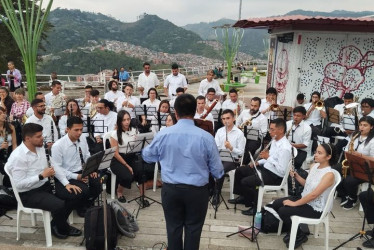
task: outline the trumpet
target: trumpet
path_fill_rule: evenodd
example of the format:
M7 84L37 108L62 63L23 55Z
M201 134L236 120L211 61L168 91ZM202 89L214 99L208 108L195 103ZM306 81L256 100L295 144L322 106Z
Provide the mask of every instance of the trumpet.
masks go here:
M324 107L324 101L322 100L320 100L314 103L315 107L315 109L320 110L322 110Z
M242 129L246 126L251 126L252 124L252 117L250 117L250 118L242 123L239 127L239 129Z
M278 111L279 109L279 105L277 104L274 104L270 105L269 109L272 111Z
M359 131L357 134L352 137L350 142L349 145L348 151L349 153L353 153L355 151L354 148L354 141L359 137L361 133ZM349 167L349 163L347 159L344 159L342 162L342 174L344 178L346 178Z

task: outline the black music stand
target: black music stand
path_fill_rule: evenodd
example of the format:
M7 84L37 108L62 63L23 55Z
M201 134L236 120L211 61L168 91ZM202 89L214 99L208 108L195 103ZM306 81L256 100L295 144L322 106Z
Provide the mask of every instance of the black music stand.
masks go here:
M153 117L155 119L151 119L151 126L158 126L158 131L156 131L156 132L160 131L162 126L166 126L166 119L169 114L169 113L154 112Z
M96 172L99 170L108 168L113 157L117 147L113 147L113 148L106 149L105 151L101 151L89 157L86 162L82 168L82 178L83 178L90 175L91 173ZM108 167L108 163L109 161L109 165Z
M371 184L372 186L374 182L373 173L370 167L374 167L374 162L372 161L365 160L364 158L354 155L350 153L346 152L346 158L349 164L350 168L350 172L353 177L358 179L361 180L368 182L369 184L368 190L371 189ZM365 225L366 215L364 212L364 216L361 230L356 234L332 250L338 249L347 243L358 238L365 238L366 240L370 240L366 234L365 229ZM367 199L369 200L371 197L370 198L369 193L368 191ZM373 243L372 246L374 247Z
M135 115L136 118L138 118L144 115L146 120L148 120L147 117L151 117L155 115L153 114L156 114L156 107L143 105L136 105L133 109L133 111ZM140 126L141 133L150 131L150 125L148 124L147 123L144 127L142 124L139 124Z
M252 226L243 229L231 234L230 234L225 237L230 237L239 233L246 238L251 241L251 242L256 241L257 249L260 249L259 244L257 238L257 236L261 230L261 229L255 227L255 216L257 212L257 199L254 203L253 207L255 211L254 212L252 218ZM253 165L255 172L255 176L260 179L262 188L264 185L261 173L258 170L255 164L255 162L251 153L249 152L250 157L252 162L254 166ZM251 230L251 238L247 237L248 236L243 233L244 232L248 230Z
M137 134L136 136L136 140L127 143L127 150L126 154L140 153L144 147L149 145L153 139L153 134L154 133L150 132L149 133ZM151 204L156 203L160 204L161 206L161 203L145 195L145 186L144 188L145 180L145 172L144 163L142 159L142 178L143 182L142 187L142 195L139 196L127 202L129 203L133 201L137 202L139 206L137 212L136 217L136 219L138 215L140 210L150 206ZM152 201L150 204L148 200Z

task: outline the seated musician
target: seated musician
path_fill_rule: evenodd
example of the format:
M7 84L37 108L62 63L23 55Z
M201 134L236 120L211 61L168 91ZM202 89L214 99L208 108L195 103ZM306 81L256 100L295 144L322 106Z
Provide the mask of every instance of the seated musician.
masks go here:
M58 132L54 121L50 115L45 114L46 106L44 101L40 99L34 99L31 104L33 108L34 112L34 114L27 119L25 123L35 123L41 125L43 128L43 135L44 139L47 144L49 149L51 148L54 142L58 140Z
M278 118L271 121L269 132L272 139L271 143L271 147L269 151L265 150L261 152L259 157L263 159L255 162L257 169L261 172L263 184L266 185L280 185L284 176L287 175L286 170L291 159L291 145L285 136L286 130L286 123L282 118ZM235 173L234 194L241 195L235 199L228 200L229 203L234 204L245 204L246 207L251 207L247 210L241 212L245 215L254 215L254 206L257 201L258 191L257 187L261 185L261 180L254 168L252 161L249 165L238 167Z
M321 110L316 109L316 104L321 101L321 94L316 91L312 93L310 103L304 105L305 109L307 110L305 122L311 127L312 131L312 138L313 142L312 147L312 153L314 152L317 146L317 136L321 134L322 130L321 121L322 118L326 118L326 113L323 107Z
M194 119L200 119L207 120L212 122L213 128L214 130L214 119L211 113L208 113L207 115L207 110L205 110L206 103L205 101L205 97L200 95L201 96L196 97L197 105L196 113L195 114ZM205 117L204 119L201 117Z
M305 95L303 93L299 93L296 98L296 99L293 104L293 107L303 106L307 103L305 99Z
M229 109L233 111L236 117L239 116L239 115L244 108L244 104L240 99L239 101L238 93L236 89L231 89L229 92L229 99L223 102L222 105L222 110Z
M374 118L374 99L370 98L363 98L361 102L361 106L360 119L361 117L362 116L370 116Z
M67 103L65 113L60 119L58 123L58 125L60 132L61 137L65 135L66 134L67 122L67 121L70 116L74 116L79 117L83 120L85 120L87 119L86 115L82 114L82 113L79 107L78 103L75 99L71 99L67 101Z
M214 88L210 88L207 90L206 99L206 105L205 109L208 110L213 103L217 98L216 91ZM214 107L213 109L216 110L220 110L221 108L221 104L219 100L218 102Z
M366 218L368 224L373 224L374 222L374 212L373 214L374 208L374 190L372 185L371 188L366 191L364 191L359 194L359 198L360 202L362 205L364 213L364 217ZM366 248L374 248L374 231L373 229L365 232L367 236L370 236L371 238L362 243L362 246Z
M106 99L111 102L116 103L116 102L120 97L124 96L124 94L123 92L118 90L118 84L116 80L111 80L110 82L109 80L108 87L109 91L104 95L104 99Z
M117 129L112 132L110 139L110 143L111 147L117 147L115 154L110 166L111 170L117 177L119 185L116 191L112 189L112 192L117 192L117 197L120 202L126 202L126 199L124 195L124 188L130 189L133 180L138 182L140 191L142 196L142 190L141 186L143 182L142 177L142 171L141 166L135 164L136 160L136 156L135 153L129 153L128 143L136 140L137 131L131 124L131 119L130 115L127 111L123 110L118 113L116 124ZM153 178L153 174L152 176L149 178Z
M322 144L317 147L315 155L314 155L316 164L312 168L306 180L301 177L297 172L290 171L290 175L294 176L295 180L304 187L301 197L291 196L275 200L271 206L279 215L283 222L283 227L287 232L287 233L283 240L287 247L289 246L291 226L292 226L291 216L293 215L311 218L320 218L327 201L329 194L335 183L335 178L331 167L335 162L336 154L332 145L328 144ZM298 228L295 244L295 249L308 240L306 234Z
M304 118L305 120L306 111L304 107L300 106L293 109L293 121L287 121L287 132L286 136L289 141L293 147L297 148L297 155L294 160L295 169L300 169L303 163L306 159L308 153L308 149L310 152L311 140L311 132L312 134L311 127L305 123Z
M85 210L93 204L94 200L98 197L102 190L98 175L96 172L86 177L82 178L82 169L87 160L90 155L87 143L84 136L82 136L83 128L83 120L79 117L73 116L67 119L67 134L57 141L56 141L52 147L52 154L51 161L53 166L56 167L62 168L66 177L65 182L68 181L68 182L77 186L81 189L87 202L81 207L77 211L80 216L84 217ZM75 198L73 194L66 192L63 194L65 195L64 199L70 199Z
M236 121L237 126L241 129L247 127L247 134L249 129L256 129L259 133L259 140L247 140L245 149L244 154L243 164L245 165L249 164L250 160L248 150L254 156L256 150L261 146L261 142L260 137L265 137L267 132L268 123L267 119L259 110L261 103L261 99L257 97L252 97L250 104L250 108L248 111L247 109L242 112Z
M143 106L145 105L148 109L148 107L154 107L156 110L157 111L159 107L161 100L160 102L159 97L156 89L154 88L150 88L148 91L148 99L147 99L140 105ZM141 117L142 119L141 124L142 122L142 126L146 126L147 122L147 119L145 115L142 115Z
M76 228L70 226L67 222L68 217L72 210L82 205L82 191L79 187L64 181L64 170L56 166L48 167L47 159L43 145L43 141L42 126L34 123L28 123L23 126L22 131L23 143L12 152L6 165L13 179L23 204L26 207L41 209L50 211L52 215L51 228L52 233L56 238L64 239L70 236L79 236L83 233ZM75 195L78 199L65 199L62 194L65 192ZM50 176L55 176L54 183L47 180Z
M351 152L352 148L353 149L352 153L365 159L374 160L374 118L367 116L360 119L359 124L359 131L355 131L349 139L350 139L345 149L346 152ZM338 194L342 199L340 204L345 210L349 210L353 208L357 203L357 196L358 188L359 184L363 183L364 181L354 178L353 176L347 175L342 181L342 183L337 187ZM336 170L341 172L340 165L337 165ZM355 139L352 141L353 137Z
M206 79L202 80L200 83L199 89L197 94L205 97L207 95L208 89L213 88L215 91L217 93L215 94L220 96L224 94L220 86L218 81L214 79L215 74L213 70L208 70Z
M1 107L0 108L0 172L4 177L4 179L1 175L0 178L3 178L2 182L4 186L9 187L11 186L9 178L5 172L4 170L4 166L8 159L12 151L16 149L17 145L16 134L15 128L11 123L7 121L7 113L5 108Z
M176 116L173 114L171 113L167 115L165 123L167 128L168 127L175 125L177 122Z
M119 98L116 103L117 111L118 113L120 110L124 110L128 111L131 116L132 119L135 119L135 113L133 110L135 106L140 105L140 100L139 98L132 95L133 93L133 85L131 84L127 84L124 89L125 95Z
M43 93L41 92L36 92L34 97L36 97L33 99L40 99L44 101L45 103L45 97ZM33 115L34 113L34 111L31 105L30 106L26 112L26 114L27 118ZM49 107L46 107L46 109L45 113L47 114L51 114Z
M176 97L177 97L185 93L185 89L181 87L178 87L176 90ZM175 99L177 99L175 98L173 99L172 99L169 101L171 109L172 108L174 108Z
M30 104L25 98L25 90L22 88L18 88L20 89L16 89L14 93L15 95L15 101L12 105L10 113L10 121L17 120L21 122L22 122L23 118L26 114L26 113L30 106Z
M159 105L159 107L156 114L150 117L151 129L151 131L155 134L161 130L165 125L163 121L167 118L166 117L170 112L170 105L168 100L162 100Z
M266 98L262 99L261 101L261 105L259 109L260 112L266 116L268 120L272 118L270 116L272 115L271 106L277 104L277 96L278 94L276 89L272 87L271 87L266 90Z

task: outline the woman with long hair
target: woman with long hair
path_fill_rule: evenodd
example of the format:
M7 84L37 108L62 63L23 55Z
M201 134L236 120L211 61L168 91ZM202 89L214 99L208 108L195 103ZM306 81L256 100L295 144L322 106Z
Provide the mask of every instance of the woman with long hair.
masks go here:
M112 78L113 79L118 81L119 79L119 72L117 68L116 67L113 71Z
M325 208L328 196L335 183L335 176L331 167L335 162L336 154L334 146L329 144L322 144L317 147L314 156L316 162L311 168L308 176L305 180L296 172L291 171L290 175L295 177L295 181L299 182L304 188L301 197L288 197L275 200L271 206L273 207L283 221L283 225L288 233L283 239L287 246L289 245L291 226L292 226L291 216L296 215L311 218L320 218L324 208ZM297 233L295 247L296 248L309 239L307 237L299 227Z
M87 118L81 111L77 100L73 99L69 99L67 102L67 103L64 115L60 117L60 119L58 123L58 125L60 132L61 137L65 135L66 133L67 124L67 120L70 116L74 116L79 117L83 120L86 120Z
M151 117L151 131L155 134L161 130L161 128L165 127L165 120L167 116L170 112L170 105L168 100L162 100L159 105L157 112L155 115Z
M353 150L352 154L356 155L368 160L374 160L374 118L368 116L364 116L359 121L359 130L354 132L350 138L345 149L346 153L353 144ZM338 194L342 199L340 204L345 210L349 210L353 208L357 203L357 198L358 186L365 181L363 181L353 177L354 176L347 175L342 181L338 188L337 187ZM352 142L352 138L356 139Z
M148 99L144 101L141 105L144 106L144 104L147 108L150 107L154 107L156 108L156 112L159 107L161 101L159 99L157 91L155 88L150 88L148 91ZM147 124L147 119L144 114L143 116L142 114L141 119L141 124L142 126L146 126ZM149 132L149 127L147 129ZM150 120L149 118L148 120Z
M9 94L9 90L5 87L0 87L0 106L6 109L7 115L10 115L10 110L11 112L12 105L15 101L14 100Z
M11 108L10 115L11 120L17 120L22 121L22 120L30 106L30 104L25 98L25 91L23 88L19 88L15 90L14 94L15 98L15 102L13 103Z
M8 122L6 110L2 107L0 107L0 171L3 176L4 174L3 185L9 187L11 186L9 178L5 172L4 170L4 166L7 161L9 156L11 153L17 146L16 134L14 126Z

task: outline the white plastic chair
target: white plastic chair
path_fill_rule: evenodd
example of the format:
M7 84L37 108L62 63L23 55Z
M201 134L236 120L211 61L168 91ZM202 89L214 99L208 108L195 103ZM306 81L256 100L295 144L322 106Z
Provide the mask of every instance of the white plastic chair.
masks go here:
M329 216L330 208L332 208L333 202L333 198L337 185L340 183L341 179L340 173L335 170L332 170L334 174L335 178L335 183L333 187L330 191L327 201L320 218L318 219L313 219L304 217L296 216L291 216L292 224L289 245L289 249L294 249L296 237L297 232L299 224L303 223L306 224L310 224L315 225L315 230L314 235L316 239L318 235L318 225L323 222L325 226L325 249L327 250L329 249L328 245L329 237ZM283 225L283 221L279 221L278 234L279 236Z
M19 195L19 194L15 185L12 177L7 167L7 166L4 167L5 171L8 175L10 179L14 194L16 198L18 204L17 209L17 242L20 238L20 224L22 217L22 212L27 213L31 215L31 218L32 226L36 226L36 214L41 214L43 219L44 228L46 240L46 244L47 248L52 246L51 225L51 212L40 209L30 208L24 207Z

